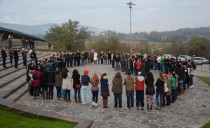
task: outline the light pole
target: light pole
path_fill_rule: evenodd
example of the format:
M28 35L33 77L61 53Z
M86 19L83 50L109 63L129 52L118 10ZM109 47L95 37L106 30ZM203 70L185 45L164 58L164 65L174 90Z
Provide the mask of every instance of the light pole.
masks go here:
M131 35L132 31L131 27L132 29L131 20L131 12L132 6L136 5L130 1L131 2L127 3L129 5L130 11L130 38L129 42L130 48L130 53L132 53L131 40Z

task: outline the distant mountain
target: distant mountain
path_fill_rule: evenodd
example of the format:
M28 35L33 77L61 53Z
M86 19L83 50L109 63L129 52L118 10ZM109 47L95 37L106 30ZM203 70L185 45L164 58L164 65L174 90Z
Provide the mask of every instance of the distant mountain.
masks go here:
M3 27L15 30L29 34L36 35L45 35L45 34L51 27L52 26L56 24L51 23L38 25L32 26L26 25L14 24L8 23L4 23L0 22L0 26ZM81 25L78 27L87 27L88 29L88 31L105 31L102 29L90 26L87 26Z

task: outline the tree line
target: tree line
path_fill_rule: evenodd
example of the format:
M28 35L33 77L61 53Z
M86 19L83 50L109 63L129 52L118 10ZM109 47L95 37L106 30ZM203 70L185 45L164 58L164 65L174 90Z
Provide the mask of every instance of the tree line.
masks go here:
M114 32L108 36L104 37L102 36L96 40L92 40L90 33L86 30L88 29L83 27L79 28L79 22L70 20L68 22L61 25L60 26L56 25L52 26L46 34L45 37L53 44L56 51L68 51L85 50L89 50L94 49L97 51L120 51L129 52L129 41L121 41L115 32ZM151 45L146 41L139 41L139 43L133 43L132 41L132 46L133 52L138 53L160 54L169 53L177 56L181 54L185 54L193 56L202 56L209 58L210 52L210 40L208 37L210 34L210 28L206 27L207 28L189 29L181 29L176 31L175 33L181 32L173 39L176 39L175 43L165 47L163 43L162 47L157 48L153 45ZM147 35L150 40L159 41L161 42L162 39L160 35L162 34L169 35L173 35L174 32L164 32L160 33L156 32L151 32L148 36L147 33L140 33L139 39ZM138 33L134 33L135 36L138 37ZM123 37L127 36L122 34ZM132 40L136 40L133 37ZM168 42L166 39L164 42ZM197 36L192 36L193 34ZM202 34L204 36L199 36ZM169 42L174 42L172 41L168 41Z

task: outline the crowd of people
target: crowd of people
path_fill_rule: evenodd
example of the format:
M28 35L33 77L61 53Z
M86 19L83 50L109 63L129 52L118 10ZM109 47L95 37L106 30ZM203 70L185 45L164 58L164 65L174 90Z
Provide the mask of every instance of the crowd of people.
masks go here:
M7 68L7 57L9 57L10 66L15 66L13 67L18 68L18 65L20 64L18 64L20 56L19 53L21 53L23 64L25 66L27 66L27 61L28 63L27 58L28 50L26 48L22 48L22 50L21 50L17 48L11 48L7 49L4 47L2 47L1 52L1 56L3 64L2 63L3 68ZM36 54L35 49L31 49L30 48L29 53L31 59L31 63L33 61L35 61L37 60L37 58ZM13 63L14 61L14 65Z
M177 96L183 94L188 87L193 87L193 78L194 74L193 71L196 67L194 63L190 60L183 62L174 58L158 56L151 56L146 54L142 55L136 55L123 52L98 52L92 51L88 52L86 51L82 52L78 51L76 52L60 52L53 55L52 57L41 60L33 59L31 63L28 65L26 77L29 84L29 94L35 98L39 98L42 94L43 99L50 100L55 98L54 91L57 91L57 98L65 101L66 102L72 102L72 94L75 103L89 104L91 102L90 97L90 90L92 93L92 106L98 106L98 96L101 95L103 100L103 108L108 108L108 97L110 96L110 92L113 92L114 98L114 108L118 108L122 111L122 99L123 89L124 85L127 99L127 109L134 109L134 94L136 97L136 106L137 110L145 110L144 100L146 95L146 106L147 110L153 110L153 98L155 94L157 107L155 108L159 110L164 106L168 106L175 102L177 98ZM76 68L83 65L90 64L90 63L97 64L105 64L110 66L117 71L117 72L112 80L108 80L107 73L99 74L94 73L93 76L89 76L89 69L80 74ZM159 71L159 78L155 81L153 74L150 70ZM68 68L74 68L71 74L68 70ZM122 72L128 75L124 78L122 78ZM112 81L110 86L108 81Z

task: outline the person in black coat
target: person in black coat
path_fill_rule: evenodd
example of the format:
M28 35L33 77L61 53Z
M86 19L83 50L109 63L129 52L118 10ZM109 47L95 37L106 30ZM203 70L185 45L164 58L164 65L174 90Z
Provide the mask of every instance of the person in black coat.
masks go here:
M14 58L15 64L15 68L18 68L18 60L19 58L18 49L15 49L14 52Z
M10 61L11 67L13 64L14 52L14 51L11 47L8 52L9 52Z
M165 79L162 72L159 74L160 76L157 80L155 85L156 87L156 96L157 108L155 109L160 110L161 110L162 103L163 101L164 87Z
M3 64L3 68L7 68L6 65L6 61L7 55L5 47L2 47L1 53L2 55Z
M43 74L41 82L41 86L42 90L43 99L47 99L48 98L47 93L48 95L48 73L47 69L44 69L42 73Z
M74 96L76 104L77 102L81 103L81 97L80 93L81 89L80 76L80 75L77 69L74 69L72 73L73 84L74 92Z
M22 50L23 63L24 66L28 65L27 64L27 52L24 47Z
M147 96L147 110L152 110L153 104L153 96L155 93L154 82L154 78L152 73L150 72L149 71L145 80L146 88L146 92L145 92Z
M35 62L37 58L37 56L35 50L33 49L30 55L31 61L31 62L34 61Z
M48 73L48 77L47 75L48 79L47 80L49 93L47 98L49 99L53 99L53 95L54 91L52 90L54 90L55 78L55 73L52 67L51 67L49 72Z

